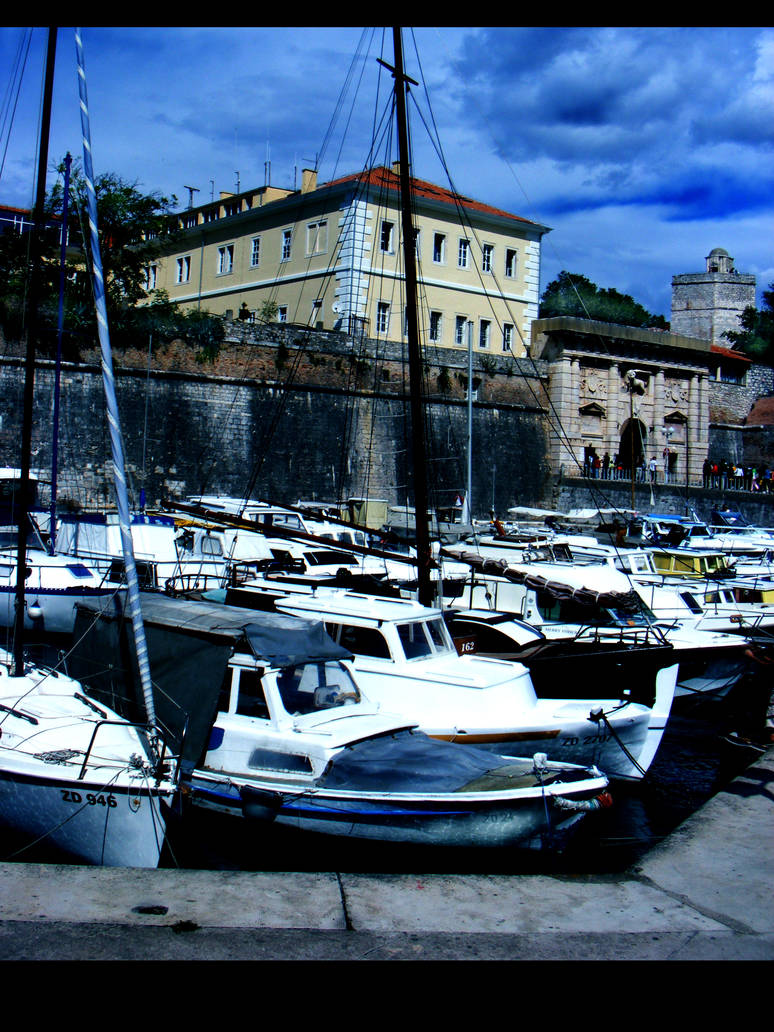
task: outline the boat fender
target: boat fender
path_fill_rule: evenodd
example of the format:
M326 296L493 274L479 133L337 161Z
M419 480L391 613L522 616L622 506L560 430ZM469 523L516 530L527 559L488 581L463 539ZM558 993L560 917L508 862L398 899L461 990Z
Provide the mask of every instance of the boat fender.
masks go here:
M245 818L270 822L275 820L282 804L282 797L274 793L260 791L244 785L240 790L240 794L242 802L242 813Z
M553 804L558 808L563 810L582 811L588 812L610 808L613 804L612 796L607 790L599 795L590 800L574 800L556 796L552 797Z

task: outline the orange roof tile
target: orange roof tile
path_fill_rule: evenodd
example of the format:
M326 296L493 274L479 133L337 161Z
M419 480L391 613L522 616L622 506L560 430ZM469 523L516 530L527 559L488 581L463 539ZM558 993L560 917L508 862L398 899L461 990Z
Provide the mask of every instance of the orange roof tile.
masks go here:
M434 200L456 207L460 206L468 210L514 220L525 224L538 225L530 220L465 196L433 183L411 177L412 188L416 196ZM348 175L324 184L325 187L336 186L349 182L358 183L398 191L400 187L400 180L397 174L383 165L363 172Z
M712 343L711 348L712 353L717 354L747 362L752 362L751 358L743 353L734 349Z

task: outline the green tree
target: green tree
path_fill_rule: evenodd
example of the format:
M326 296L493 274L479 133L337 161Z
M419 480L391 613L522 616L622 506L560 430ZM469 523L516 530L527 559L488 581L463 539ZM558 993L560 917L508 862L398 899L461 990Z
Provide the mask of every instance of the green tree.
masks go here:
M137 182L128 182L114 173L105 173L95 178L99 240L106 296L109 305L124 307L133 305L146 297L146 270L148 265L160 255L163 244L175 232L170 215L178 200L173 196L168 198L156 193L145 194L139 190ZM70 180L70 226L82 240L84 260L76 264L71 273L81 292L90 294L91 260L91 239L88 230L88 203L86 182L79 162L73 162ZM61 218L64 190L62 181L58 180L47 198L48 216Z
M768 290L762 291L762 306L760 311L753 306L746 307L740 319L741 331L726 331L723 335L737 348L756 361L768 365L774 365L774 283L770 283Z
M600 288L584 276L563 271L545 288L540 305L540 317L545 318L564 315L636 327L668 329L669 325L662 315L653 315L630 296L622 294L613 288Z
M181 338L197 349L197 357L202 361L214 360L226 331L222 319L205 311L182 312L163 290L146 290L146 269L160 256L163 245L175 231L170 209L177 199L142 193L136 183L129 183L109 172L95 181L101 254L111 342L116 349L146 342L150 333L157 343ZM96 329L86 186L81 167L75 162L71 171L64 304L64 357L77 360L81 345L92 346L96 340ZM63 211L63 180L57 182L46 199L47 228L43 234L40 302L38 308L39 350L54 353L58 318L60 271L60 235L58 225ZM0 324L7 340L21 340L24 332L25 301L29 271L28 264L29 234L0 233Z

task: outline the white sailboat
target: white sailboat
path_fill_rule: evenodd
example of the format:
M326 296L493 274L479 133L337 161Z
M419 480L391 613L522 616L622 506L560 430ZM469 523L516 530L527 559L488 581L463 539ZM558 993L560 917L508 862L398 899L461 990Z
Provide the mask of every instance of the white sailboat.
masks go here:
M139 728L86 696L81 684L54 671L37 668L26 662L23 641L30 467L31 417L34 375L34 345L32 333L28 335L21 464L14 655L0 654L0 819L26 838L45 840L85 863L125 866L156 867L160 857L165 831L162 804L171 802L176 792L176 764L164 761L151 709L146 724ZM51 28L48 35L41 144L39 155L35 238L41 228L57 30ZM95 273L99 251L96 236L96 210L89 213L94 235ZM113 452L117 479L123 475L123 457ZM76 32L81 79L84 80L80 37ZM87 170L90 177L90 151L84 127L84 152L88 154ZM82 80L82 118L86 117L85 84Z

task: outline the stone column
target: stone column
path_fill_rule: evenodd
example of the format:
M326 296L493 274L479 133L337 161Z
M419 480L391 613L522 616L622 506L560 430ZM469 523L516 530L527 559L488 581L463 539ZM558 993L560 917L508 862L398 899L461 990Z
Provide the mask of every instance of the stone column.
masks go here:
M612 460L619 450L621 429L619 424L620 418L619 409L621 382L619 365L613 361L608 368L606 410L607 415L605 436L606 448Z
M652 415L653 429L649 443L649 457L655 454L658 462L661 467L663 449L666 444L666 439L663 433L665 412L665 375L663 369L656 371L655 379Z

